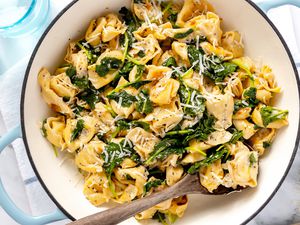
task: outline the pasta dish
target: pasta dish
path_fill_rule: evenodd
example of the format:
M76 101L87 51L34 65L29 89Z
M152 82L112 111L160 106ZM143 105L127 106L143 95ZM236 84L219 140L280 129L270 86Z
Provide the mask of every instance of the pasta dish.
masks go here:
M259 65L244 54L244 47L241 34L237 31L223 31L221 27L222 20L216 13L212 5L205 0L187 0L180 2L157 0L133 0L130 9L122 7L118 13L109 13L91 21L84 36L79 40L70 42L63 62L53 73L42 67L38 75L38 80L43 98L54 113L42 122L41 130L45 138L57 149L68 152L74 156L74 161L84 179L83 193L91 204L99 206L110 201L121 203L133 201L172 186L187 174L199 174L201 184L210 192L214 192L220 185L235 189L239 187L256 187L259 165L259 159L270 146L278 129L288 124L288 111L272 106L274 96L280 92L272 69L266 65ZM183 216L188 204L187 195L178 198L170 199L136 215L136 220L156 219L166 225Z

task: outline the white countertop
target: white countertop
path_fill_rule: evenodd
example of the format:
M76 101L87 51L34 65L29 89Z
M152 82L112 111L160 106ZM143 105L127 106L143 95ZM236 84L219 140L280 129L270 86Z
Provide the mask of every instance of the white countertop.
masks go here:
M252 225L281 225L299 223L300 219L300 199L300 152L298 152L294 163L287 177L277 193L270 202L249 224ZM19 171L15 153L12 148L8 147L0 156L0 176L11 197L18 206L26 212L31 213L31 209L25 190L25 185ZM15 40L5 40L0 38L0 64L0 68L0 75L7 68L11 66L24 56L30 52L36 40L31 37L26 38L32 44L15 54L13 50L11 54L5 57L5 61L1 60L1 54L5 48L12 47L11 43L15 43ZM0 224L9 225L15 225L18 223L14 222L0 207ZM53 0L56 4L57 10L61 8L71 0ZM293 8L292 10L298 10L294 19L300 21L300 9ZM295 29L295 39L300 40L300 29ZM3 123L0 119L0 135L5 132ZM276 17L276 10L272 10L269 15L271 19ZM290 44L298 47L300 50L300 41ZM291 50L295 55L295 46ZM56 224L63 224L66 222L57 222ZM58 5L56 2L60 1ZM282 33L284 37L286 34ZM298 54L299 59L300 62L300 58Z

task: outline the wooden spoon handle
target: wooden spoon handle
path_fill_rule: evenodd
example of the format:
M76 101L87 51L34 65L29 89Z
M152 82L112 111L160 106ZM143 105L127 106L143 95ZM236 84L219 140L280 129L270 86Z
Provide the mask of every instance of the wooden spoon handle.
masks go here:
M184 193L176 191L176 188L173 186L162 191L148 196L144 198L132 201L132 202L124 204L108 210L83 218L68 224L72 225L114 225L119 223L133 216L162 202L166 200L184 195Z

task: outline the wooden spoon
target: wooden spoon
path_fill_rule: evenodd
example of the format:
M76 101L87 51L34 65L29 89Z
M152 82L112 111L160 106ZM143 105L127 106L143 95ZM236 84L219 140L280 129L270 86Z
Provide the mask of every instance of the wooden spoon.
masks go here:
M131 217L164 201L169 199L178 197L189 194L219 195L227 194L236 191L238 191L242 188L236 189L231 189L221 186L212 193L208 192L208 190L200 184L199 178L198 174L193 175L188 174L184 178L174 185L159 192L155 193L143 198L127 203L121 205L89 216L83 218L68 224L73 225L114 225L119 223Z

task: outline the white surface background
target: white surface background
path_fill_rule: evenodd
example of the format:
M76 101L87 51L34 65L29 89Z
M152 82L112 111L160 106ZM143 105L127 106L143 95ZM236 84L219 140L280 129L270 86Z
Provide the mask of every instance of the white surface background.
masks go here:
M55 207L51 201L45 195L37 182L32 183L25 186L24 181L24 175L22 178L19 168L15 153L12 148L8 147L0 156L0 176L8 192L17 205L26 212L36 214L36 212L42 212L47 213L51 209ZM276 195L260 214L252 221L248 224L255 225L277 225L290 224L300 222L300 167L300 155L298 154L294 164L287 178ZM18 41L11 39L0 39L0 74L7 70L8 67L12 71L20 73L24 70L24 66L28 58L21 60L24 56L30 54L39 34L37 34ZM300 56L299 52L300 46L300 9L285 6L277 9L271 10L268 15L275 23L280 30L287 41L292 52L298 62L300 62ZM71 0L52 0L52 14L56 14L62 7ZM9 225L13 225L17 224L0 208L0 224ZM40 199L43 204L33 204L30 200L40 196L46 199ZM0 135L6 131L3 121L0 120ZM28 186L33 185L33 190L39 191L29 193L33 195L28 198ZM0 87L4 82L4 75L0 79ZM57 224L63 224L67 221L54 223ZM12 112L17 114L19 112ZM15 119L18 120L17 116Z

